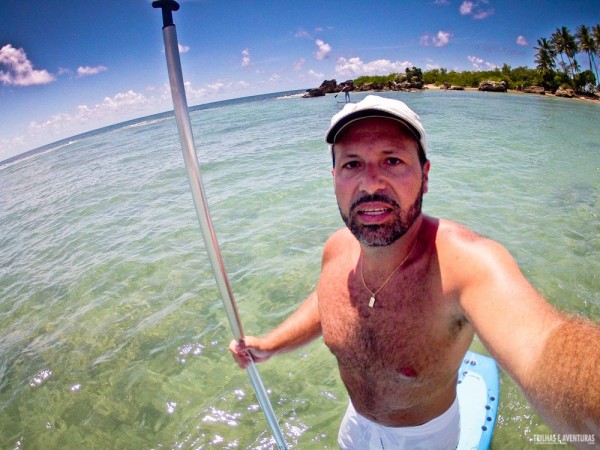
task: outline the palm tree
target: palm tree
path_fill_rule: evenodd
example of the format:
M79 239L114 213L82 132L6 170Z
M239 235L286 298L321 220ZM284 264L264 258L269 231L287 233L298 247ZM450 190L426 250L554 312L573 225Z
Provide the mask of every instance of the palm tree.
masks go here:
M599 56L600 56L600 24L596 24L592 29L592 33L594 41L595 46L595 50L594 53ZM596 82L599 86L600 84L600 80L597 76L596 78ZM597 68L596 66L596 70L597 72Z
M594 55L597 51L597 47L595 41L593 37L590 33L590 29L585 25L581 25L578 29L577 27L575 36L577 41L579 51L588 54L589 65L590 71L594 71L593 66L595 69L596 80L598 80L598 74L595 62L595 58Z
M600 24L596 24L592 29L592 32L596 47L596 51L597 55L600 50Z
M557 28L551 37L551 41L555 48L557 54L560 55L561 61L560 65L565 73L573 79L573 69L578 66L576 61L574 65L573 61L577 52L577 45L574 38L569 29L564 26L561 29ZM566 64L563 57L563 53L566 55L569 62Z
M555 32L551 34L550 40L550 44L554 50L554 57L559 56L560 58L560 62L558 62L558 66L560 66L565 73L566 65L564 61L563 55L564 51L564 43L559 29L557 28Z
M533 48L539 51L535 55L535 62L537 66L537 70L544 78L553 72L556 66L554 59L556 52L554 46L546 38L542 38L537 40L538 47Z

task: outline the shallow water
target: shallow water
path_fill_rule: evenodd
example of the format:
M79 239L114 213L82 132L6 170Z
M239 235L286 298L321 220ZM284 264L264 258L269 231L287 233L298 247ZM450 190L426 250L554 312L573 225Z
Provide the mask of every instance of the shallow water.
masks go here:
M271 436L245 373L235 369L226 349L231 336L200 235L182 161L174 118L159 116L107 129L0 168L0 448L272 448ZM403 99L421 115L428 133L432 169L424 209L429 214L458 221L508 247L528 279L554 306L600 321L600 105L534 96L433 91L384 94ZM315 286L319 270L321 246L331 232L342 225L333 194L329 156L322 139L330 117L339 107L332 97L308 99L267 97L247 102L233 102L193 111L191 116L204 182L217 234L246 333L260 334L282 321ZM295 448L336 448L335 437L347 401L333 358L320 341L259 367L288 443ZM492 448L529 448L533 434L550 432L503 373L499 419ZM477 340L472 348L484 351Z

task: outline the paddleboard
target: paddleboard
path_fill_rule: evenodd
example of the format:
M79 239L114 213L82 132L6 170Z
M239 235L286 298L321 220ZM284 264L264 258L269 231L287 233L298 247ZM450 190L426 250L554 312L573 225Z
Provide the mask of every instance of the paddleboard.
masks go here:
M465 356L459 370L457 389L460 413L460 422L461 432L457 450L485 450L489 448L496 420L499 397L499 385L498 370L495 362L492 358L469 351Z

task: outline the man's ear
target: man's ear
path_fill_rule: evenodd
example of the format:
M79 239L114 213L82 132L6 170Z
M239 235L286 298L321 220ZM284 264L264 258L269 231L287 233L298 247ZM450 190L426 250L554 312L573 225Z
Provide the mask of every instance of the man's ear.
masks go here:
M423 168L423 192L424 194L428 192L428 176L430 168L431 165L429 160L427 160L424 165Z

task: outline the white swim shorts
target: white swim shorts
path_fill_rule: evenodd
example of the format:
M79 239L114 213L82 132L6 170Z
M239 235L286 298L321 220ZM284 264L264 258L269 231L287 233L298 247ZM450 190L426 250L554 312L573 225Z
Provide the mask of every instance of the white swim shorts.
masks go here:
M409 427L391 427L378 424L358 414L350 402L341 424L338 436L338 443L342 450L396 450L400 449L411 450L455 450L458 444L460 435L460 415L458 402L456 398L450 408L440 416L422 425Z

